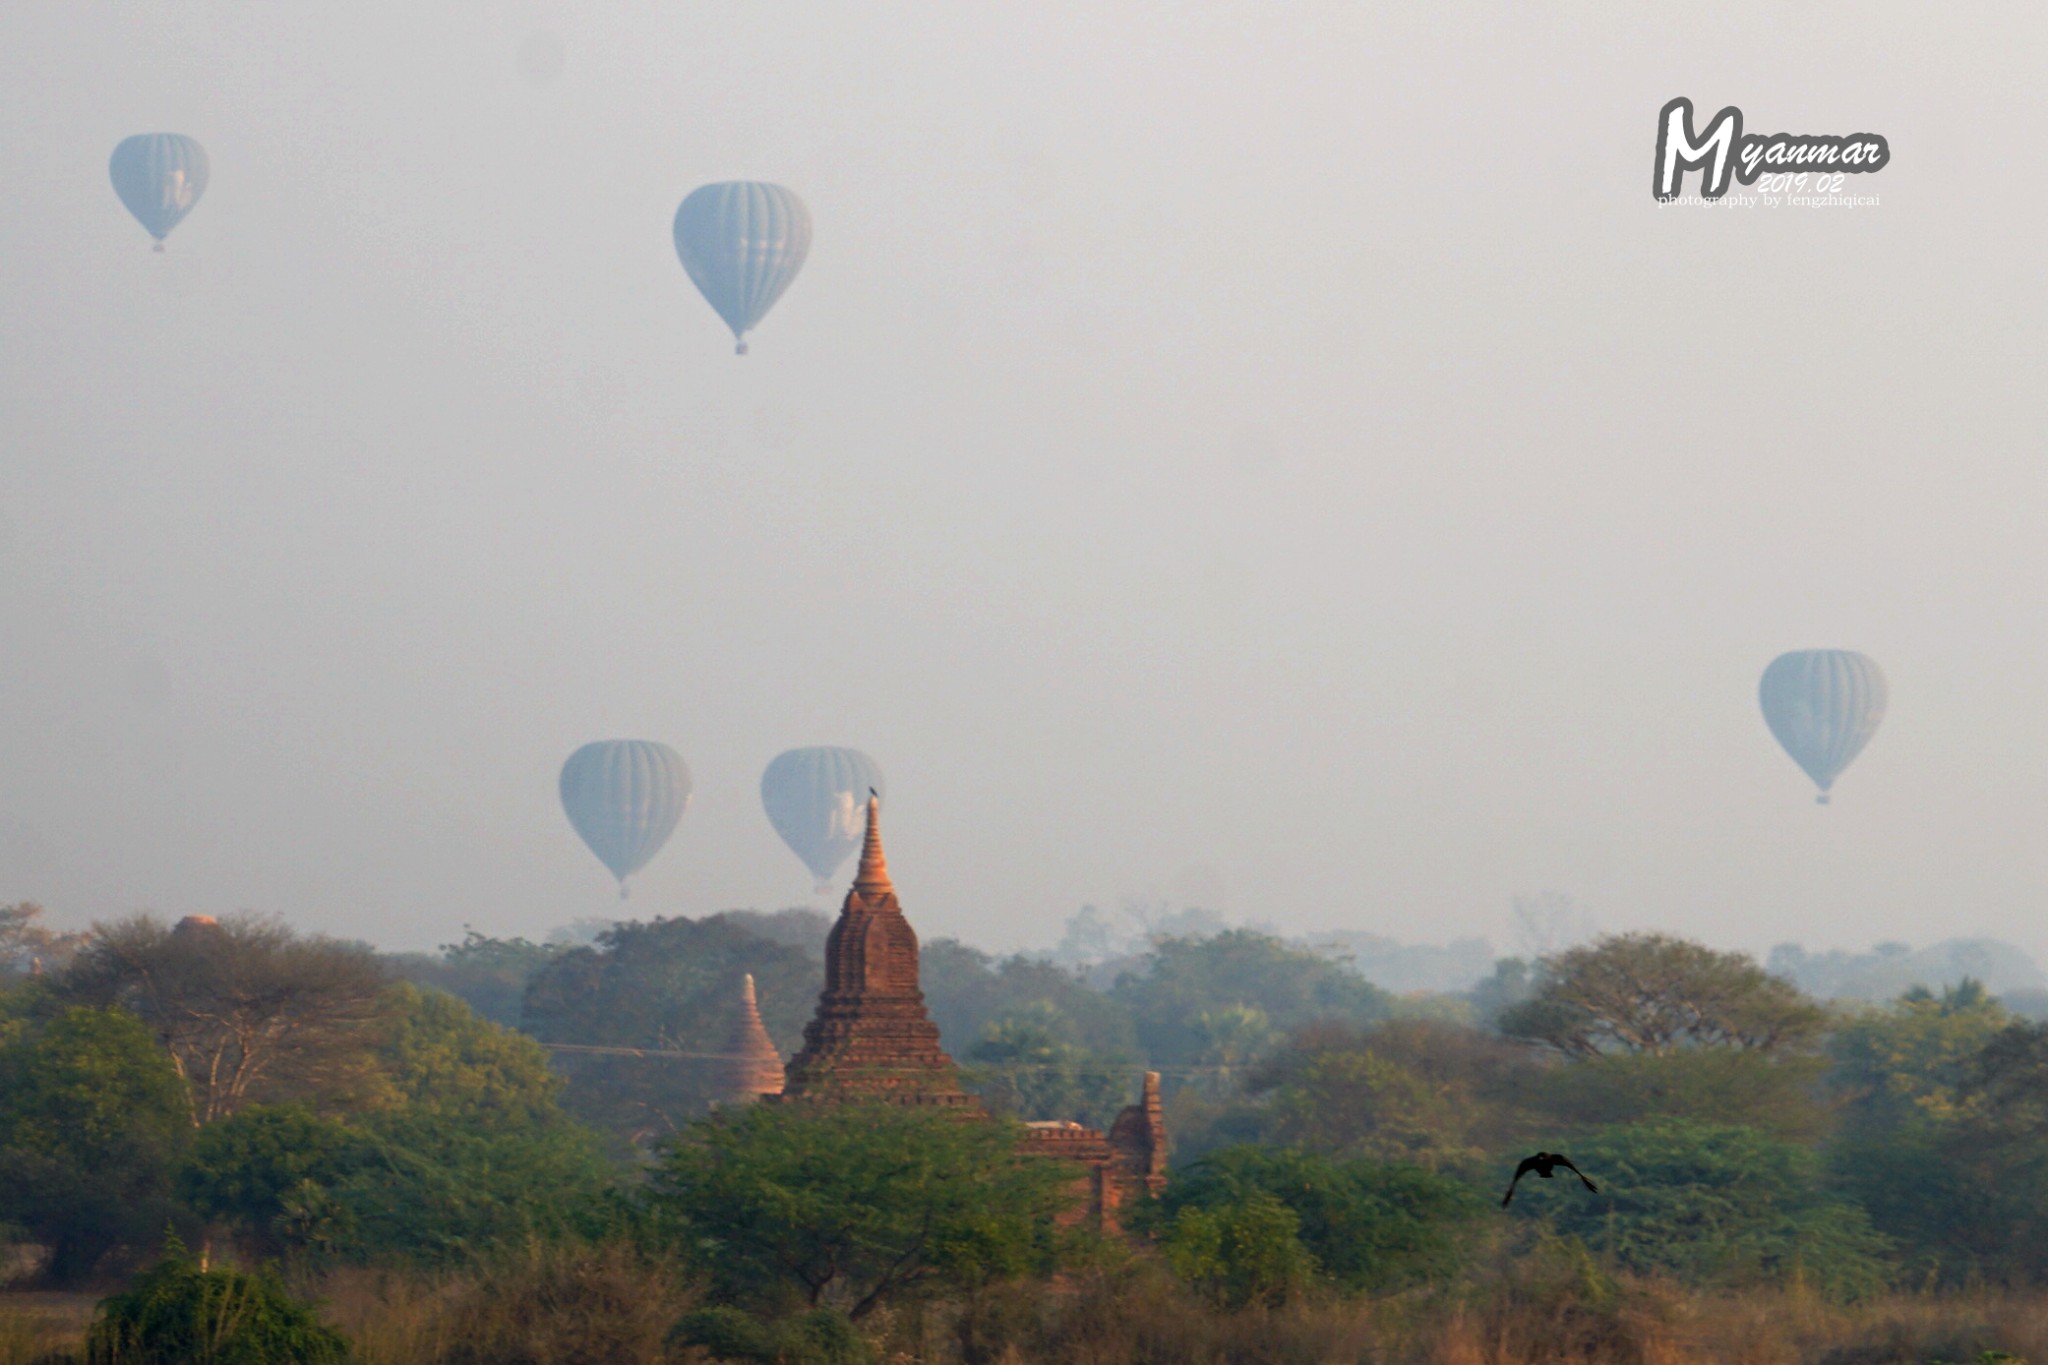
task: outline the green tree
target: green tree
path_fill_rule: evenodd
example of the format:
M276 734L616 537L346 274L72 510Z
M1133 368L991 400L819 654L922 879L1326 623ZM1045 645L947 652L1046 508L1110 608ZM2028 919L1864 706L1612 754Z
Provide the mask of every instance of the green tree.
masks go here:
M1050 961L1018 955L1001 959L954 940L941 938L923 945L921 952L921 983L931 1018L940 1028L943 1045L958 1055L968 1054L993 1023L1045 1005L1058 1013L1061 1040L1100 1056L1128 1057L1137 1055L1137 1037L1128 1013L1121 1004L1087 985L1075 972Z
M707 1053L722 1052L738 1005L743 975L754 975L764 1025L785 1056L798 1046L822 985L822 963L804 949L756 932L766 917L729 912L699 920L680 918L617 924L599 935L596 945L571 949L548 961L532 978L523 1007L524 1028L544 1043ZM717 1070L709 1059L571 1054L560 1057L569 1080L562 1104L581 1120L638 1145L668 1134L706 1112L717 1093Z
M1389 997L1340 962L1251 930L1230 930L1205 939L1164 939L1156 944L1143 971L1123 974L1110 994L1131 1012L1142 1051L1155 1065L1195 1066L1217 1046L1213 1031L1204 1029L1203 1015L1219 1020L1221 1011L1240 1006L1262 1011L1273 1029L1287 1032L1321 1018L1367 1023L1390 1014Z
M1542 1076L1527 1049L1470 1028L1430 1020L1398 1019L1363 1028L1341 1023L1318 1023L1302 1029L1247 1077L1244 1090L1256 1106L1244 1115L1246 1134L1267 1142L1325 1154L1454 1169L1480 1163L1487 1153L1520 1139L1529 1126L1525 1109Z
M1800 1281L1830 1296L1855 1296L1880 1291L1889 1277L1889 1242L1874 1229L1861 1207L1827 1190L1819 1160L1810 1149L1746 1128L1677 1120L1604 1128L1573 1139L1568 1149L1575 1163L1601 1187L1591 1195L1567 1175L1548 1181L1523 1178L1512 1209L1525 1218L1548 1218L1560 1232L1576 1237L1621 1268L1641 1273L1668 1273L1698 1284L1745 1285Z
M122 1010L73 1007L61 1010L41 1026L20 1030L0 1051L0 1219L23 1227L53 1252L46 1274L61 1285L77 1281L114 1247L160 1234L172 1212L169 1197L172 1166L188 1136L183 1086L143 1023Z
M1823 1098L1827 1059L1816 1055L1723 1048L1698 1048L1661 1054L1639 1053L1592 1057L1545 1070L1530 1100L1532 1111L1549 1117L1553 1128L1682 1120L1748 1127L1791 1141L1811 1143L1825 1137L1834 1125L1834 1110Z
M273 1269L251 1275L228 1269L201 1270L175 1244L170 1255L139 1278L132 1288L100 1302L88 1334L87 1365L342 1365L349 1357L348 1342L338 1333L321 1323L313 1306L291 1296Z
M1914 1119L1947 1120L1960 1117L1960 1098L1975 1063L1989 1043L2015 1020L1977 981L1967 979L1936 996L1924 988L1913 989L1885 1007L1860 1009L1838 1022L1827 1049L1835 1067L1830 1083L1849 1101L1850 1111L1859 1128L1883 1130Z
M826 1308L768 1320L730 1306L716 1305L686 1313L669 1337L677 1345L700 1348L720 1362L756 1362L760 1365L866 1365L877 1354L844 1314Z
M530 980L548 961L569 950L566 944L536 943L522 937L495 938L466 927L462 943L442 945L437 953L390 953L383 958L393 975L425 987L443 990L464 1000L481 1016L512 1029L520 1026L523 1000Z
M336 1150L342 1162L287 1192L277 1226L291 1244L345 1259L361 1261L399 1259L424 1265L459 1263L493 1247L600 1234L617 1216L612 1168L601 1157L593 1134L571 1123L515 1128L485 1126L430 1109L409 1108L370 1116L362 1126L365 1144Z
M148 1024L186 1084L194 1127L229 1116L245 1105L303 1100L325 1108L346 1109L377 1101L382 1075L374 1059L383 971L368 947L297 933L273 918L234 916L215 923L189 917L174 929L146 915L98 927L53 988L66 1003L125 1006Z
M554 1124L563 1118L557 1100L563 1082L550 1070L545 1049L528 1037L478 1015L467 1003L446 992L400 983L386 990L383 1000L387 1033L381 1052L396 1095L414 1109L435 1112L488 1127L513 1128Z
M1317 1273L1342 1289L1384 1291L1419 1282L1442 1282L1461 1266L1470 1230L1488 1212L1487 1202L1462 1181L1411 1165L1340 1159L1288 1149L1240 1146L1218 1151L1177 1173L1163 1198L1161 1213L1168 1226L1179 1231L1185 1213L1198 1210L1211 1216L1219 1230L1228 1222L1227 1211L1269 1197L1292 1213L1294 1234L1313 1260ZM1261 1261L1285 1262L1262 1252Z
M1658 933L1613 935L1541 960L1538 987L1527 1000L1500 1013L1498 1026L1507 1035L1545 1044L1566 1056L1580 1059L1626 1053L1661 1055L1702 1047L1795 1052L1814 1043L1826 1024L1825 1012L1790 983L1767 973L1750 958Z
M1025 1119L1073 1119L1105 1130L1130 1099L1137 1068L1122 1058L1099 1056L1074 1042L1072 1025L1051 1001L1041 1000L991 1022L968 1054L970 1085L995 1111Z
M289 1230L287 1212L369 1162L374 1142L366 1132L320 1115L304 1105L284 1106L253 1106L198 1131L177 1177L177 1194L204 1220L227 1225L258 1254L274 1255L301 1240Z
M2037 1283L2048 1278L2048 1118L2048 1025L2014 1021L1991 1036L1961 1069L1947 1106L1923 1106L1923 1115L1883 1134L1872 1133L1843 1153L1842 1165L1882 1226L1895 1229L1914 1248L1922 1264L1951 1278L1973 1275L2013 1283ZM1926 1184L1891 1190L1882 1185L1884 1174L1910 1181L1902 1155L1913 1152L1932 1162ZM1938 1202L1929 1196L1938 1191L1947 1198Z
M1231 1200L1211 1206L1188 1205L1179 1209L1168 1224L1160 1249L1176 1275L1225 1307L1239 1309L1252 1305L1276 1305L1301 1292L1315 1279L1319 1266L1299 1238L1300 1218L1293 1209L1265 1190L1254 1188Z
M790 1295L811 1307L834 1307L858 1321L883 1303L936 1289L969 1291L1044 1265L1051 1223L1072 1198L1073 1173L1060 1162L1023 1156L1018 1152L1019 1127L897 1105L760 1105L692 1125L668 1146L653 1178L651 1198L656 1208L677 1223L697 1261L729 1298L769 1306Z

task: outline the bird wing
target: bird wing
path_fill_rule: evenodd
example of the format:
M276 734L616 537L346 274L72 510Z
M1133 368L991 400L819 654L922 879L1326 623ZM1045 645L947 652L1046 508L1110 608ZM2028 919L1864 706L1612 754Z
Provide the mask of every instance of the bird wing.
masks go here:
M1525 1158L1518 1164L1502 1202L1502 1207L1507 1207L1512 1199L1517 1184L1522 1176L1535 1167L1536 1163L1534 1158Z
M1582 1182L1589 1191L1597 1193L1599 1188L1567 1158L1560 1155L1555 1158L1556 1164L1564 1167L1580 1178Z

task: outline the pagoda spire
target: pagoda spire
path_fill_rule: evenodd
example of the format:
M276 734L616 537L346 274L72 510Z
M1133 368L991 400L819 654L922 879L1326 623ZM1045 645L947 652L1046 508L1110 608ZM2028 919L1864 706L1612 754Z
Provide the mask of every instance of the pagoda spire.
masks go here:
M826 941L825 984L815 1015L804 1031L804 1047L787 1065L783 1101L869 1101L962 1108L977 1107L961 1087L956 1067L941 1047L938 1029L928 1015L920 986L918 940L901 907L886 864L879 832L879 798L871 789L860 868Z
M739 1009L734 1013L726 1052L715 1079L719 1100L730 1103L749 1102L764 1094L779 1094L784 1085L783 1061L766 1030L759 1013L754 978L748 973L743 979Z
M890 879L879 832L879 797L871 787L866 816L866 828L859 866L853 885L863 896L893 894L894 889Z

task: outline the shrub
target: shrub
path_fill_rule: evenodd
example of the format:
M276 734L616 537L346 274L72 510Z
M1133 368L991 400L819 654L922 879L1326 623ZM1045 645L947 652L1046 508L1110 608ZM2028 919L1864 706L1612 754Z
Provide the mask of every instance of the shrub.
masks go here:
M312 1306L291 1296L272 1269L252 1275L226 1269L201 1270L174 1244L168 1256L140 1277L132 1289L101 1302L88 1334L87 1365L341 1365L350 1355L343 1336L318 1321Z
M1414 1166L1363 1160L1341 1161L1310 1153L1242 1146L1219 1151L1179 1173L1168 1188L1163 1207L1185 1252L1196 1244L1190 1240L1205 1225L1198 1219L1180 1229L1179 1219L1192 1210L1214 1213L1242 1206L1255 1194L1274 1200L1293 1215L1293 1234L1322 1276L1345 1290L1383 1290L1420 1282L1441 1282L1460 1268L1468 1231L1486 1209L1483 1201L1461 1181Z
M1218 1303L1231 1308L1282 1303L1305 1288L1318 1272L1316 1261L1299 1239L1300 1218L1293 1210L1265 1190L1253 1189L1214 1207L1185 1206L1175 1215L1162 1248L1175 1273Z
M602 1361L607 1365L654 1365L669 1358L663 1340L689 1298L670 1271L623 1245L594 1246L570 1242L555 1246L533 1245L525 1253L489 1262L452 1294L444 1321L447 1346L435 1357L435 1365L554 1365L558 1362Z
M670 1338L677 1345L699 1347L721 1361L757 1362L761 1365L866 1365L875 1354L847 1317L833 1310L818 1310L767 1322L732 1307L711 1307L688 1314L676 1326Z
M1572 1143L1572 1157L1602 1188L1598 1195L1588 1194L1574 1180L1522 1181L1513 1210L1521 1216L1550 1216L1559 1232L1579 1238L1622 1268L1639 1273L1675 1275L1695 1284L1752 1285L1798 1281L1836 1298L1877 1293L1888 1279L1887 1240L1874 1230L1862 1209L1824 1189L1819 1161L1809 1150L1742 1127L1668 1121L1605 1128Z

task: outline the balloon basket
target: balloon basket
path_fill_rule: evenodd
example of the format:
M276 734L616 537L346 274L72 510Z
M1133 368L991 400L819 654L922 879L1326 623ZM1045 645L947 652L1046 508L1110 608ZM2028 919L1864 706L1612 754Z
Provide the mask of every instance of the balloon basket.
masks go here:
M160 254L165 253L166 249L165 243L159 240L153 244L152 249L153 253Z
M1829 793L1824 792L1817 795L1816 800L1816 804L1825 806L1831 804Z

